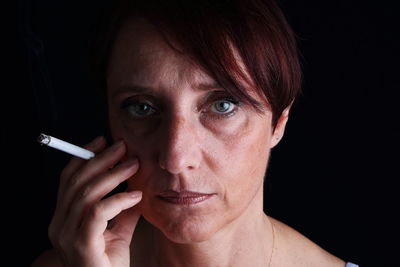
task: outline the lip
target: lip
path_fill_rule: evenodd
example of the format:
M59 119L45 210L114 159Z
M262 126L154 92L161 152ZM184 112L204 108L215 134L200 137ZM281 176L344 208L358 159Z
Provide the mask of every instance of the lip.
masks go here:
M216 194L212 194L204 193L189 191L181 191L179 192L171 190L166 190L168 191L164 191L157 195L160 199L166 202L178 205L192 205L200 203L206 201Z

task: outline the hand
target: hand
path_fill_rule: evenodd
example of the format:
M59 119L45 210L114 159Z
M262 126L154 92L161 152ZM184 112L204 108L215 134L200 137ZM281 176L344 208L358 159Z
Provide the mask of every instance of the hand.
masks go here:
M77 158L73 158L63 170L61 175L56 208L49 227L49 237L52 244L58 251L64 265L77 267L82 266L88 267L125 266L130 266L130 244L134 230L140 215L133 207L141 200L142 195L140 191L123 192L104 198L109 193L121 183L136 173L138 169L138 159L129 159L110 169L110 166L114 166L126 153L125 144L121 141L106 149L106 143L104 137L99 137L85 147L96 153L95 157L88 161ZM107 224L112 218L112 224Z

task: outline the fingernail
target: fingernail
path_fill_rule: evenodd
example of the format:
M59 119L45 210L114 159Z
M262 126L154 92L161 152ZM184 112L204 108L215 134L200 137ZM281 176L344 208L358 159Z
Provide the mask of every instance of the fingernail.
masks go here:
M116 151L120 149L123 143L123 140L120 140L118 141L110 147L111 152L112 151Z
M104 138L103 136L99 136L93 140L93 146L97 146L96 147L100 145L102 142Z
M103 136L99 136L97 137L86 146L90 148L95 148L99 146L102 142L103 140Z
M122 168L123 167L127 167L129 166L136 165L138 163L138 159L136 158L129 158L129 159L121 163Z
M141 198L142 196L142 191L134 191L130 192L130 194L131 198Z

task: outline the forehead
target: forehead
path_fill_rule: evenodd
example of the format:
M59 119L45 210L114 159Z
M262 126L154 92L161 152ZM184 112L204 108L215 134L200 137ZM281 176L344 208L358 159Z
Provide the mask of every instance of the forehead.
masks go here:
M236 94L230 89L226 88L218 83L208 71L203 68L187 55L182 52L179 45L170 38L167 40L165 34L161 34L160 30L144 19L136 18L132 19L128 19L122 26L118 33L111 52L107 75L107 87L109 92L113 91L117 88L129 87L133 85L138 85L143 87L165 89L181 88L212 89L217 88L225 90L237 97L242 101L247 102L243 95ZM262 92L258 91L247 71L242 61L234 46L229 47L235 59L236 69L239 73L231 73L229 79L233 79L240 85L241 89L235 91L243 91L260 104L259 108L263 109L269 106L268 102Z
M178 46L173 42L174 49L170 44L171 40L166 41L165 37L152 25L143 19L129 19L122 26L118 34L111 52L107 79L109 85L117 83L127 79L139 82L146 83L166 77L170 79L176 78L189 80L193 83L215 83L211 77L189 58L174 48Z

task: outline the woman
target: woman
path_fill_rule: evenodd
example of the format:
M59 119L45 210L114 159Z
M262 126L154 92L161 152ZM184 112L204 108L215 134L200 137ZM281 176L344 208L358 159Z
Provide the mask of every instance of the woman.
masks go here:
M294 36L277 5L272 1L247 1L176 1L124 1L118 4L111 18L97 66L106 88L110 130L115 143L107 149L104 137L99 137L85 147L96 153L96 157L89 161L73 158L62 172L56 209L49 228L49 237L55 249L44 253L35 261L34 266L308 266L321 266L344 267L346 263L323 249L290 227L266 215L263 209L263 184L270 152L283 136L290 109L300 90L301 74ZM114 194L108 194L125 181L127 185L126 191Z

